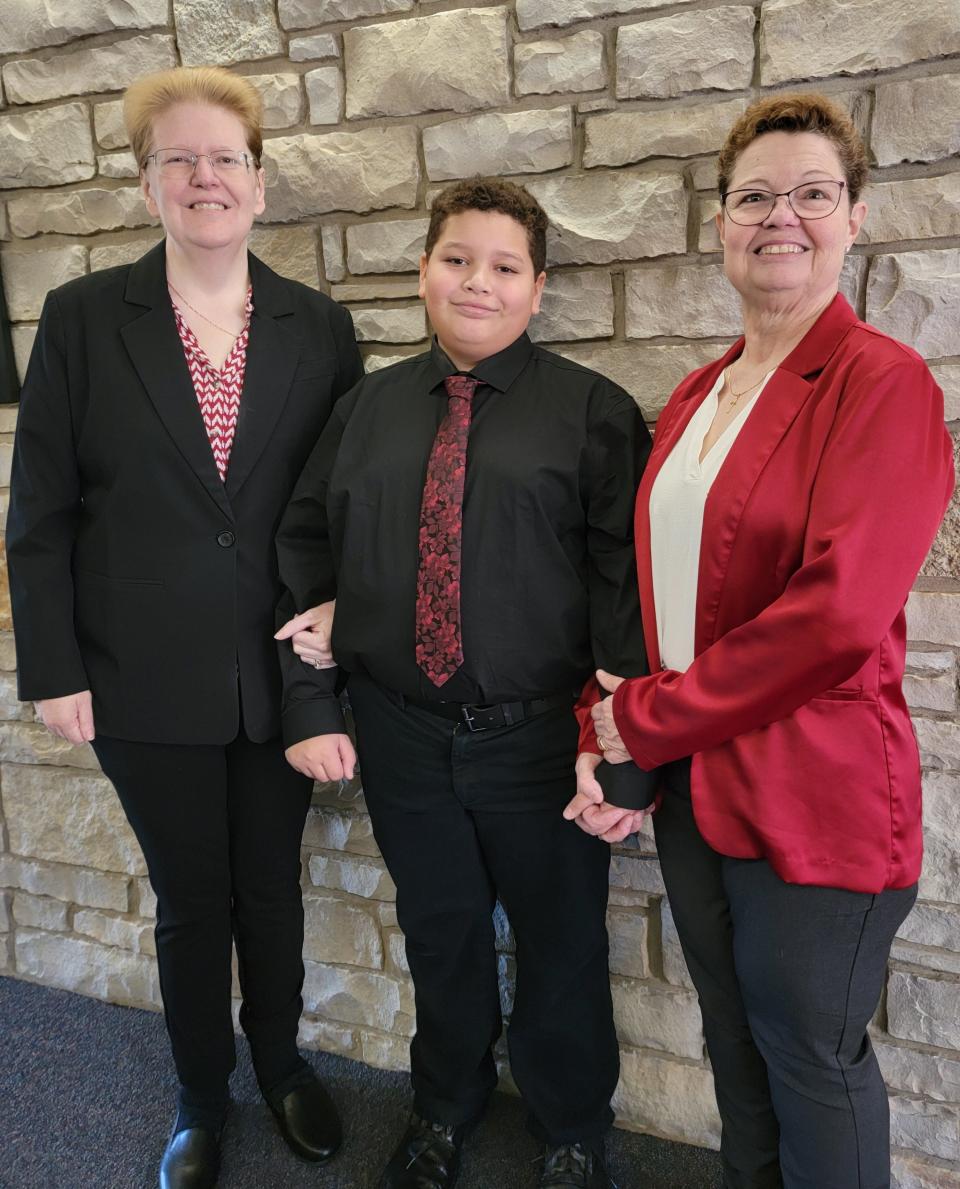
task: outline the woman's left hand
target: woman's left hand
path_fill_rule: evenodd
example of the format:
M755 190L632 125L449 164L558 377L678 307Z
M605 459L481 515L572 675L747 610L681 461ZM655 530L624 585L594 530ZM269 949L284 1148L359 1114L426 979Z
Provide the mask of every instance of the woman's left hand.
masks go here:
M613 696L608 696L590 707L595 731L604 751L627 752L619 733L613 715ZM597 669L596 674L597 682L603 690L612 695L626 679Z

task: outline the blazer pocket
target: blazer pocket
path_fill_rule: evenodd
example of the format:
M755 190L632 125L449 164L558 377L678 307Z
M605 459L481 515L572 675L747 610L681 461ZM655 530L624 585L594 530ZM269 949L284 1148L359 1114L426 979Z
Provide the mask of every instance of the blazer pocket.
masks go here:
M100 573L83 569L76 570L76 577L114 585L163 587L166 583L160 579L133 577L122 577L105 575Z
M863 694L862 687L858 686L856 687L836 687L829 689L814 697L811 701L823 700L836 701L858 701L863 700Z
M337 360L333 358L320 358L301 361L294 374L292 382L294 384L319 378L333 376L337 370Z

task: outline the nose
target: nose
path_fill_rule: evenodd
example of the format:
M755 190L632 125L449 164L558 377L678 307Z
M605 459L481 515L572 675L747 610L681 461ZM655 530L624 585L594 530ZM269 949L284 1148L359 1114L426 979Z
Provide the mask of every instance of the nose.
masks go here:
M474 292L488 292L490 288L490 283L488 270L485 265L477 263L464 281L464 286Z
M218 181L217 175L212 166L208 157L204 156L198 156L191 178L191 183L205 187L214 184Z
M773 206L763 222L763 226L778 226L795 224L799 222L799 218L788 200L787 195L783 194L775 197Z

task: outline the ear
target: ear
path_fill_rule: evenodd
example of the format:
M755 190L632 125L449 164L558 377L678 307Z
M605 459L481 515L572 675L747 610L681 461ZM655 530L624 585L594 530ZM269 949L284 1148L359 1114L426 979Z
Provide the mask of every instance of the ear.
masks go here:
M848 227L848 236L847 245L848 247L854 243L858 236L868 212L868 207L866 203L861 200L851 206Z
M149 214L154 218L159 218L160 214L159 209L153 195L150 181L149 181L146 167L142 167L140 173L140 188Z
M533 298L531 310L532 315L539 313L541 305L542 296L546 280L546 272L543 270L535 280Z
M421 299L425 299L425 286L426 274L429 258L428 253L422 253L420 257L419 266L419 278L418 295Z
M261 214L265 209L265 176L263 168L261 167L256 170L256 194L254 208L255 215Z
M725 228L724 209L722 205L715 216L715 220L721 244L725 244Z

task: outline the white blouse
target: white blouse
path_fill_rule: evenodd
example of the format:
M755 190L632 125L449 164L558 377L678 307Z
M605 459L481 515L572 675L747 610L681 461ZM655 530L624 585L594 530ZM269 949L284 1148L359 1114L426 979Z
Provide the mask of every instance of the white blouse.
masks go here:
M709 492L732 446L773 372L764 377L759 388L713 445L701 462L699 457L705 437L717 413L719 392L725 379L722 372L711 391L694 414L660 470L651 490L649 504L652 574L658 637L661 661L665 668L684 672L694 660L695 616L704 507Z

